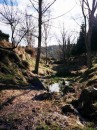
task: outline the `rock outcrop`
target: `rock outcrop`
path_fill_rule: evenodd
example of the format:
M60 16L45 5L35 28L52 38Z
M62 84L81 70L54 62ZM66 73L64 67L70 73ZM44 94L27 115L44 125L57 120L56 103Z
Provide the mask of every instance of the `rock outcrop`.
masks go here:
M97 103L97 88L95 86L91 86L93 87L90 87L83 89L80 96L78 100L74 101L72 101L73 106L77 109L82 116L87 118L90 119L97 120L97 109L96 105L93 105Z

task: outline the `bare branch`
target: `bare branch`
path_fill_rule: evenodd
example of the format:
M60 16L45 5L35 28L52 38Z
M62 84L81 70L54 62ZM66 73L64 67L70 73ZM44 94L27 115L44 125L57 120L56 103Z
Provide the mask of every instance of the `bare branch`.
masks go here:
M54 4L56 0L55 0L46 7L44 9L42 12L43 15L53 4Z
M57 19L64 16L70 12L75 8L75 4L74 7L65 13L56 17L52 18L49 19L43 22L42 23L42 24L51 20Z
M21 34L21 37L18 35L18 32L21 30L20 21L22 21L19 15L20 13L20 12L17 7L18 6L14 6L14 2L12 0L8 1L11 3L7 3L7 0L2 0L4 1L3 6L0 7L0 14L1 18L0 16L0 21L10 26L11 31L11 35L12 49L16 48L16 46L20 43L26 33L25 32L22 36ZM15 43L15 39L18 37L20 37L20 38L17 43L17 45Z
M89 11L91 11L90 6L88 0L85 1L85 0L82 1L87 5Z
M27 30L20 38L15 47L17 47L24 37L27 33Z
M29 0L35 10L39 13L39 10L35 7L34 3L30 0Z
M80 25L76 20L76 19L72 17L72 18L76 23L79 27Z

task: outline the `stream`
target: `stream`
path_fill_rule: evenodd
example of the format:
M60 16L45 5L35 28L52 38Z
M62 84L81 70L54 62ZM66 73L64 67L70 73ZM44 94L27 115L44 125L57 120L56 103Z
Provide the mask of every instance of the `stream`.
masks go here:
M60 83L60 82L52 84L48 87L50 93L51 92L60 92L62 87L67 86L71 85L70 84L70 81L63 81L63 83Z

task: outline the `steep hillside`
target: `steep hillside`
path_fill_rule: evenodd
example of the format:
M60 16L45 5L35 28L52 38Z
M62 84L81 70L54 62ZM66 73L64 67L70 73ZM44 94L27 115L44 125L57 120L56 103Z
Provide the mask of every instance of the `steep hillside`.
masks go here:
M29 80L32 78L34 77L32 76L38 76L32 73L33 69L34 71L35 65L35 50L32 48L26 47L22 47L20 46L15 49L11 51L12 50L4 49L0 48L0 84L9 84L7 85L12 84L16 85L19 84L28 84ZM51 67L46 65L43 59L41 59L39 70L39 75L49 75L53 73L52 69L51 68ZM11 43L5 41L1 41L3 42L0 42L0 46L6 48L10 47Z
M28 84L28 81L31 75L30 72L33 67L34 69L33 60L34 62L33 53L34 53L33 50L28 50L29 52L28 53L26 49L25 51L25 48L18 47L17 49L10 51L11 50L1 49L0 47L0 83L11 85L9 84ZM9 47L10 45L10 43L6 42L0 42L0 45L4 47ZM32 51L32 53L31 53L30 51ZM29 53L30 52L30 55Z

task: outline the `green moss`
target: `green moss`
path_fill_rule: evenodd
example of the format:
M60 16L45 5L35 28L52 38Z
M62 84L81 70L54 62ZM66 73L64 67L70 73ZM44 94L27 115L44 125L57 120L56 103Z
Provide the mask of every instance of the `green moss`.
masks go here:
M6 84L14 84L12 83L16 84L15 79L14 81L14 76L10 74L5 74L7 75L0 73L0 82Z

